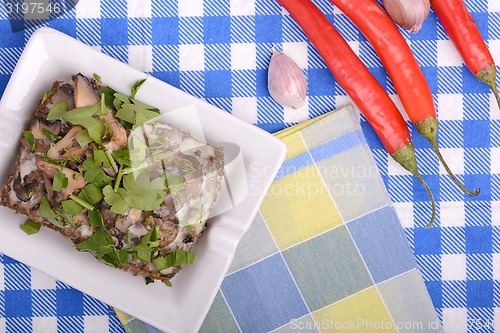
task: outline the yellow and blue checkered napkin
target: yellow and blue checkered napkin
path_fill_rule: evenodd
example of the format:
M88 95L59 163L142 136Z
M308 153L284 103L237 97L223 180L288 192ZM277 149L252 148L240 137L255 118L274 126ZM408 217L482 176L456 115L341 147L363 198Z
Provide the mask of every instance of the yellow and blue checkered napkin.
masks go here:
M389 198L354 111L350 106L276 133L289 147L286 159L265 198L259 212L250 229L239 244L236 256L200 332L265 332L272 331L327 332L331 331L440 332L441 326L397 216ZM156 332L155 329L119 312L119 316L129 333Z

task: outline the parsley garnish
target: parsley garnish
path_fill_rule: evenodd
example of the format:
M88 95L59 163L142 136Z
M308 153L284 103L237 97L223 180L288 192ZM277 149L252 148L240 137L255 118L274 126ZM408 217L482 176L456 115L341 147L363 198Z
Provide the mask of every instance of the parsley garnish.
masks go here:
M54 190L54 191L58 192L59 191L63 188L66 188L68 185L68 180L65 174L61 172L56 172L58 173L55 173L52 186Z
M101 102L96 103L96 104L84 107L74 109L63 114L62 118L67 121L74 125L80 125L86 128L90 137L96 142L100 144L102 143L101 122L93 116L101 112Z
M44 128L42 128L41 131L43 135L47 138L52 141L56 141L60 139L61 137L61 136L54 134L46 129Z
M30 131L26 130L24 130L23 133L24 138L26 139L32 150L36 149L35 148L36 140L32 133Z
M131 98L134 99L137 93L140 88L144 83L147 80L145 79L141 79L143 80L139 80L132 86L131 91Z
M79 204L75 201L71 199L69 199L62 202L62 204L63 210L70 216L74 216L80 213L84 208L83 206Z
M94 73L93 75L94 79L100 83L102 83L101 78L97 73Z
M20 229L24 231L27 235L30 235L38 233L40 229L41 225L40 223L33 221L30 219L23 223L25 224L20 225Z
M97 187L101 188L109 184L113 181L113 178L109 177L97 163L92 158L88 158L82 165L82 169L84 172L84 177L87 183L92 183Z
M159 244L158 239L160 238L159 231L159 226L154 226L156 227L151 228L147 234L141 237L140 242L136 245L126 250L130 254L140 260L144 262L151 262L153 256L159 249Z
M169 253L166 256L154 258L153 262L158 271L161 271L168 268L185 264L193 264L196 258L196 256L194 253L179 249L178 249L173 252Z
M42 196L41 201L39 207L39 212L41 216L45 218L51 223L57 227L62 228L64 228L64 224L59 221L57 217L57 214L52 209L48 200L45 196Z
M66 102L62 101L57 104L49 109L49 114L48 112L47 119L48 121L52 121L58 119L60 119L68 110L68 106Z

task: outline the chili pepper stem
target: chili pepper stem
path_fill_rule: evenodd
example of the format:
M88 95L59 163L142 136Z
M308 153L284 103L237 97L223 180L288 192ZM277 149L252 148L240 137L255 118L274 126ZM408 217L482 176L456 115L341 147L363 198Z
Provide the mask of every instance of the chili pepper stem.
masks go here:
M480 71L479 72L476 76L477 79L484 83L488 85L492 91L496 99L499 108L500 110L500 95L497 88L496 83L496 67L497 66L493 65L491 66L486 68Z
M414 145L410 143L402 148L398 149L395 153L391 155L393 159L397 162L404 168L414 175L421 183L425 189L431 201L432 207L432 214L431 219L426 227L431 227L434 222L436 214L436 207L434 198L432 193L429 187L425 181L422 177L418 169L415 153Z
M480 193L480 189L478 188L473 192L472 192L465 188L464 184L462 184L450 169L440 152L437 142L437 137L438 123L437 119L433 117L430 117L416 124L418 132L426 138L430 143L434 151L438 157L441 163L453 181L463 192L472 197L476 196Z

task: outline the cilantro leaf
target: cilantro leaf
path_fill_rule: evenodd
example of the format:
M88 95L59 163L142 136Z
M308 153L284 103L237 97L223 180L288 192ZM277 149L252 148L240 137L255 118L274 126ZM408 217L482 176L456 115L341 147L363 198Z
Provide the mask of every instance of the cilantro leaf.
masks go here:
M146 109L134 104L128 103L123 103L120 110L116 113L116 117L124 121L133 125L133 128L140 126L149 121L159 117L159 115L157 112Z
M105 152L106 151L95 149L93 151L94 160L96 164L101 165L101 163L104 168L107 168L111 166L110 160L108 158Z
M79 204L73 200L71 199L69 199L62 202L62 204L63 210L70 216L74 216L78 214L82 211L84 207Z
M38 233L41 227L41 224L30 219L28 219L24 224L20 225L20 229L24 231L27 235L30 235Z
M120 266L125 264L128 260L128 258L129 254L124 250L119 250L115 248L114 248L112 252L103 255L99 258L98 259L116 268Z
M141 79L143 80L139 80L132 86L131 91L131 98L134 99L137 93L140 88L144 83L147 80L145 79Z
M145 280L146 285L148 285L155 282L152 278L148 277L146 277Z
M92 228L101 227L99 228L104 228L104 224L102 216L97 210L92 210L94 211L89 211L88 214L89 220L92 227Z
M28 143L31 147L32 150L36 149L35 148L36 140L32 133L28 130L24 130L23 133L24 138L26 139Z
M100 144L102 143L101 122L92 116L98 113L101 109L101 102L96 103L96 104L84 107L77 108L67 112L62 115L62 118L67 121L74 125L80 125L86 128L90 137L96 142Z
M185 184L184 179L182 176L172 175L165 173L165 175L164 175L167 188L168 188L169 192L178 192L180 191L184 188Z
M52 209L48 200L45 196L42 196L39 207L39 212L41 216L45 218L51 223L56 226L60 228L64 228L64 224L60 222L57 218L57 214Z
M140 260L144 262L151 262L152 257L159 249L159 245L157 241L159 238L158 226L154 226L156 227L151 228L146 235L142 236L140 242L136 245L126 250L130 254Z
M93 183L89 183L91 184L88 184L83 187L78 195L79 198L87 202L92 205L94 205L100 201L103 197L103 195L102 190Z
M103 188L103 192L105 200L111 206L110 210L115 213L119 214L123 214L127 213L131 209L128 205L123 198L123 196L126 196L126 192L123 188L119 188L116 193L111 186L107 184L107 186Z
M93 139L91 138L87 129L84 129L76 134L76 139L81 148L86 149L89 143L93 141Z
M131 166L130 156L129 149L125 148L125 149L114 151L112 153L113 158L121 165L124 166Z
M47 138L52 141L56 141L60 139L61 137L61 136L54 134L48 130L44 128L42 128L41 131L43 135Z
M52 187L53 187L54 191L58 192L59 191L63 188L66 188L68 185L68 180L65 174L61 172L56 172L54 176Z
M104 94L104 96L105 104L108 106L113 106L113 102L115 98L114 95L116 92L116 91L108 86L106 87L101 87L98 91L100 95Z
M87 183L92 183L96 186L100 188L104 187L112 182L113 178L108 176L104 171L92 158L88 158L82 165L82 169L84 172L84 177Z
M97 73L94 73L93 75L94 79L100 83L102 83L101 78Z
M51 121L59 119L68 111L68 106L66 102L62 101L50 108L46 120Z
M89 238L84 241L79 243L75 246L78 251L82 251L95 252L101 255L107 254L113 252L114 244L113 240L109 234L105 229L100 229L93 233Z
M194 253L179 249L178 249L173 252L168 253L166 256L161 257L161 256L154 259L153 262L155 266L159 271L175 266L179 266L185 264L193 264L196 258L196 256Z

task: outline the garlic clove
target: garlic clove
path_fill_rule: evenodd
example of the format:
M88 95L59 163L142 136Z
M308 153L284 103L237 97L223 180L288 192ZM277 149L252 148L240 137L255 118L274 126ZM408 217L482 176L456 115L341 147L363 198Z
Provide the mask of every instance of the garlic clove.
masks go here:
M273 49L273 53L268 70L268 89L271 96L278 104L295 109L302 107L305 103L308 88L307 85L307 80L303 72L297 64L289 57L283 53Z
M417 33L421 28L424 21L428 16L430 9L430 4L429 0L383 0L383 5L392 20L402 28L408 30L413 33Z

